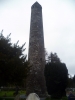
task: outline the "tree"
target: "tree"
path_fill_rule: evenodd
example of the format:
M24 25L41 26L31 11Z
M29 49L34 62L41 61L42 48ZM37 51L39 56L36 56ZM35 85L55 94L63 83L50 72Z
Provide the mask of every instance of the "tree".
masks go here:
M68 86L66 87L71 88L75 87L73 85L73 78L69 77L68 78Z
M65 64L60 62L59 58L56 54L55 52L54 55L51 53L50 59L48 63L46 63L45 70L45 76L46 82L47 90L50 95L55 98L61 98L64 93L68 83L68 72L67 68Z
M75 88L75 74L72 78L72 83L71 87Z
M27 74L28 62L26 60L26 55L25 55L22 53L26 50L24 49L25 43L21 46L18 45L19 40L18 42L17 40L17 43L13 44L12 45L10 36L12 34L10 34L6 37L4 37L1 31L0 38L0 77L1 75L0 80L0 86L5 86L10 84L15 85L13 84L17 85L21 85L24 79L26 78Z
M75 84L75 74L73 77L73 81Z
M61 62L59 57L58 57L57 53L54 53L53 55L52 51L48 57L48 62L51 63L49 62L53 63L57 63L55 62L60 63Z

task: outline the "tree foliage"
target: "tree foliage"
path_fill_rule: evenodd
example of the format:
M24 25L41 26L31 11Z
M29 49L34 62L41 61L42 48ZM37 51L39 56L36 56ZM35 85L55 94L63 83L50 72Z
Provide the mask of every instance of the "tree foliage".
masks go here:
M57 53L52 53L52 52L48 55L48 59L47 59L49 63L60 63L61 62L59 57L58 57Z
M18 45L19 40L18 42L17 40L17 43L13 44L11 42L10 34L6 37L4 37L1 31L0 38L0 77L1 75L0 80L0 86L5 86L10 84L15 85L13 84L17 85L18 83L18 85L22 84L24 77L25 79L27 75L27 71L28 63L26 60L26 55L25 55L22 53L26 50L24 49L25 43L21 46Z
M61 98L65 91L66 86L67 88L68 76L68 71L65 64L60 62L60 60L56 53L53 54L52 52L49 57L49 61L50 62L46 63L45 70L45 76L46 82L47 90L50 95L53 95L51 96L57 98L60 97Z
M66 87L71 88L75 88L75 75L73 76L72 77L69 73L68 80L68 86Z
M73 77L73 81L75 84L75 74Z

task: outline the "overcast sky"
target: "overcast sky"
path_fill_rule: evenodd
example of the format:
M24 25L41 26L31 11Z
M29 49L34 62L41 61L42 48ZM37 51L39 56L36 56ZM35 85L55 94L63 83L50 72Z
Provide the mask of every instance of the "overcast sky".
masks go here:
M56 52L60 58L62 62L64 62L66 65L68 69L68 71L71 75L75 74L75 0L36 0L42 5L43 19L44 37L45 47L49 54L52 50L53 53ZM26 42L26 46L25 44L26 49L25 53L28 54L28 47L29 39L30 25L31 9L31 5L35 2L37 1L33 0L0 0L0 32L3 28L3 35L6 36L10 33L11 33L11 42L14 43L16 43L18 39L19 41L19 45L20 45Z

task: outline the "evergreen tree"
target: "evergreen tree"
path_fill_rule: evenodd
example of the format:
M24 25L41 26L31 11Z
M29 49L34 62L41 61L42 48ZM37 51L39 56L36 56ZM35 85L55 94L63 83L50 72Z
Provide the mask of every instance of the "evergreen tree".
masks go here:
M5 86L10 84L15 85L13 84L17 85L15 84L21 85L24 79L26 78L28 69L27 70L28 66L28 62L26 60L26 54L25 56L23 52L26 50L24 49L25 43L21 46L18 45L19 40L18 42L17 40L17 43L13 44L12 45L10 36L12 34L10 34L6 37L4 37L1 31L0 38L0 77L1 75L0 80L0 86Z
M46 63L45 70L45 76L46 82L47 90L50 95L52 95L52 97L56 98L60 98L64 95L66 87L67 87L68 81L68 72L67 68L65 64L60 62L60 60L56 53L55 52L53 56L53 53L51 53L50 57L49 55L50 58L48 63Z

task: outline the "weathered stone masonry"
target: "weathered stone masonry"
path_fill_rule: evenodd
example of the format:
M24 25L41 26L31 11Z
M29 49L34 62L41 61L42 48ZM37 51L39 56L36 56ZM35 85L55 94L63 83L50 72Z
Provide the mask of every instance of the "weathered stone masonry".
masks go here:
M30 93L34 92L38 94L40 96L45 96L46 90L45 80L44 75L45 59L44 44L43 28L42 15L42 9L41 5L37 2L36 2L32 5L31 10L31 20L30 31L29 46L29 51L28 58L31 65L32 66L30 70L30 73L27 80L27 85L26 89L27 95Z

